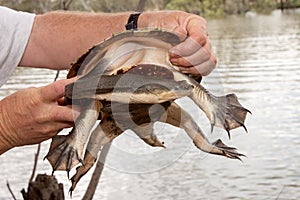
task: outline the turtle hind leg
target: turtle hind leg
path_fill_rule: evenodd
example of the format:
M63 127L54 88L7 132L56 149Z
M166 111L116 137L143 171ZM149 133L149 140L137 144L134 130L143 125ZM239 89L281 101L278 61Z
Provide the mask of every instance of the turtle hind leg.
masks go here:
M123 130L119 128L118 124L116 122L113 117L114 116L107 116L107 113L102 113L102 116L104 116L99 124L93 131L89 140L82 165L78 167L77 167L75 175L71 178L72 185L71 186L69 190L69 191L71 195L79 181L90 169L95 163L102 146L110 142L118 136L123 133Z
M228 158L241 160L240 157L245 155L237 153L236 148L225 145L220 139L213 143L209 142L200 128L195 122L189 114L178 106L174 101L169 108L167 110L166 122L174 126L178 127L183 128L188 135L193 141L194 145L201 150L208 153L213 154L224 156Z

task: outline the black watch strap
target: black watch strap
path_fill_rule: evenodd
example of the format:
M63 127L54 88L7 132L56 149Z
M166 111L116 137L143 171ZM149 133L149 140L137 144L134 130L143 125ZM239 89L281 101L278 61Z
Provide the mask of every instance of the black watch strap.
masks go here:
M141 13L139 12L137 13L135 13L131 14L126 25L125 26L126 30L137 30L137 22L139 17Z

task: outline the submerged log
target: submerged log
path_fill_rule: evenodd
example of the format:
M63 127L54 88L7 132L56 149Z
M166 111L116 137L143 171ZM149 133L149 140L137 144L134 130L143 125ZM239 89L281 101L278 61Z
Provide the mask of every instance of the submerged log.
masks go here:
M24 200L64 200L64 197L63 184L57 182L56 178L53 176L48 175L44 174L40 174L36 177L35 181L30 182L28 186L28 190L26 193L25 189L22 189L21 193L22 193Z

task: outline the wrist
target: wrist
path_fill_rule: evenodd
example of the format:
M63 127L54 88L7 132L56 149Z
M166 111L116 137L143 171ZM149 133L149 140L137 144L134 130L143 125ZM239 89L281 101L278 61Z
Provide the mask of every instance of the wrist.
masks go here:
M3 111L1 104L1 100L0 102L0 155L5 152L14 147L13 146L7 139L8 139L9 131L6 127L5 125L6 123L4 109Z
M142 13L141 13L138 19L137 24L138 29L148 28L149 26L148 17L149 17L151 16L148 16L152 14L148 12L144 12Z
M11 124L11 121L10 121L4 108L3 107L3 101L4 100L0 101L0 155L6 151L13 148L14 147L13 143L13 139L11 138L13 134L13 132L11 128L9 128Z

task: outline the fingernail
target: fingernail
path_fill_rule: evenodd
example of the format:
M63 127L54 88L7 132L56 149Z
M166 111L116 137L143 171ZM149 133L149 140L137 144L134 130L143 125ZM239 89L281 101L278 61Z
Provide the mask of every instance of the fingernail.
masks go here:
M170 60L172 64L173 64L177 65L178 63L178 59L176 58L171 58Z

